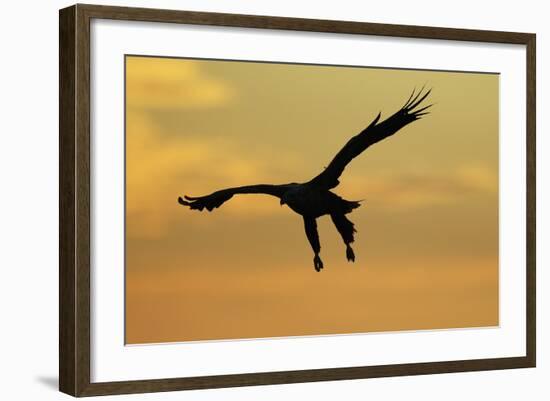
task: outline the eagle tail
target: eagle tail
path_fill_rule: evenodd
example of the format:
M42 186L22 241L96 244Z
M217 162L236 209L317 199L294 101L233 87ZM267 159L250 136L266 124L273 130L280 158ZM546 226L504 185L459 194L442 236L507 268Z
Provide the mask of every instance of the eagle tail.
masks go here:
M361 206L361 201L350 201L343 199L342 200L341 206L344 214L348 214L352 212L352 211L360 206Z

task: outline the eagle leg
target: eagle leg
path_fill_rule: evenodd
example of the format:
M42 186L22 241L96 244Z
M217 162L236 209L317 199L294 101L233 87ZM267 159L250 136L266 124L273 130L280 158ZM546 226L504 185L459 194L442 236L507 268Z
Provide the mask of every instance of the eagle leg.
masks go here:
M313 250L315 255L313 260L315 269L318 273L324 267L321 259L319 255L320 251L320 243L318 234L317 227L316 219L312 217L308 217L304 216L304 225L307 237Z
M346 218L344 214L336 213L331 214L331 218L334 224L341 236L346 246L346 257L349 262L355 262L355 255L353 250L350 244L354 241L354 234L356 231L352 222Z

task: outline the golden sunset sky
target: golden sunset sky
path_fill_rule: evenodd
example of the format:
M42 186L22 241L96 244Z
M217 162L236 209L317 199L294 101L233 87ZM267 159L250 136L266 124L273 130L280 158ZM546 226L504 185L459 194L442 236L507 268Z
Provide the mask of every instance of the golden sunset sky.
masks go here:
M487 74L160 58L126 56L126 342L130 344L206 340L490 326L498 325L498 75ZM435 102L432 113L364 152L347 167L335 192L349 200L365 199L361 207L347 217L356 224L355 263L346 262L344 245L328 216L318 219L324 271L314 272L311 249L304 232L302 218L274 198L263 195L239 195L211 213L192 211L177 204L178 195L205 195L222 188L259 183L305 182L318 174L344 144L367 125L381 110L383 119L402 107L413 89L424 84L433 90L428 101Z

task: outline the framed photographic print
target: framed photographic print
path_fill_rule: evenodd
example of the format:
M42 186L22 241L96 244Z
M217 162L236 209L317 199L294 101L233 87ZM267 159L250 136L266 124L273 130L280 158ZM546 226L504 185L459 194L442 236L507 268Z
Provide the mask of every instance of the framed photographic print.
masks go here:
M76 396L85 396L531 367L535 364L535 34L86 5L76 5L60 11L60 391Z

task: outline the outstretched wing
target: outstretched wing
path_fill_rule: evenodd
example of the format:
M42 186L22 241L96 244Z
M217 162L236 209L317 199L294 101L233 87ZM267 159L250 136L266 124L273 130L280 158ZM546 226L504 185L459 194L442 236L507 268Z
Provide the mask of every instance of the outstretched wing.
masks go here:
M384 121L380 122L381 113L371 122L369 126L348 141L344 147L340 150L324 171L310 181L308 184L317 186L327 190L336 187L339 183L338 179L343 172L348 163L372 145L394 134L408 124L429 113L425 111L433 105L430 105L415 110L426 98L430 94L431 89L422 95L423 88L417 93L413 92L403 107L398 111Z
M260 184L258 185L244 186L219 190L209 195L198 197L184 196L185 199L179 196L178 201L181 205L189 207L190 209L202 211L205 208L210 211L221 206L225 202L232 198L235 194L266 194L281 198L288 188L288 185L276 185Z

